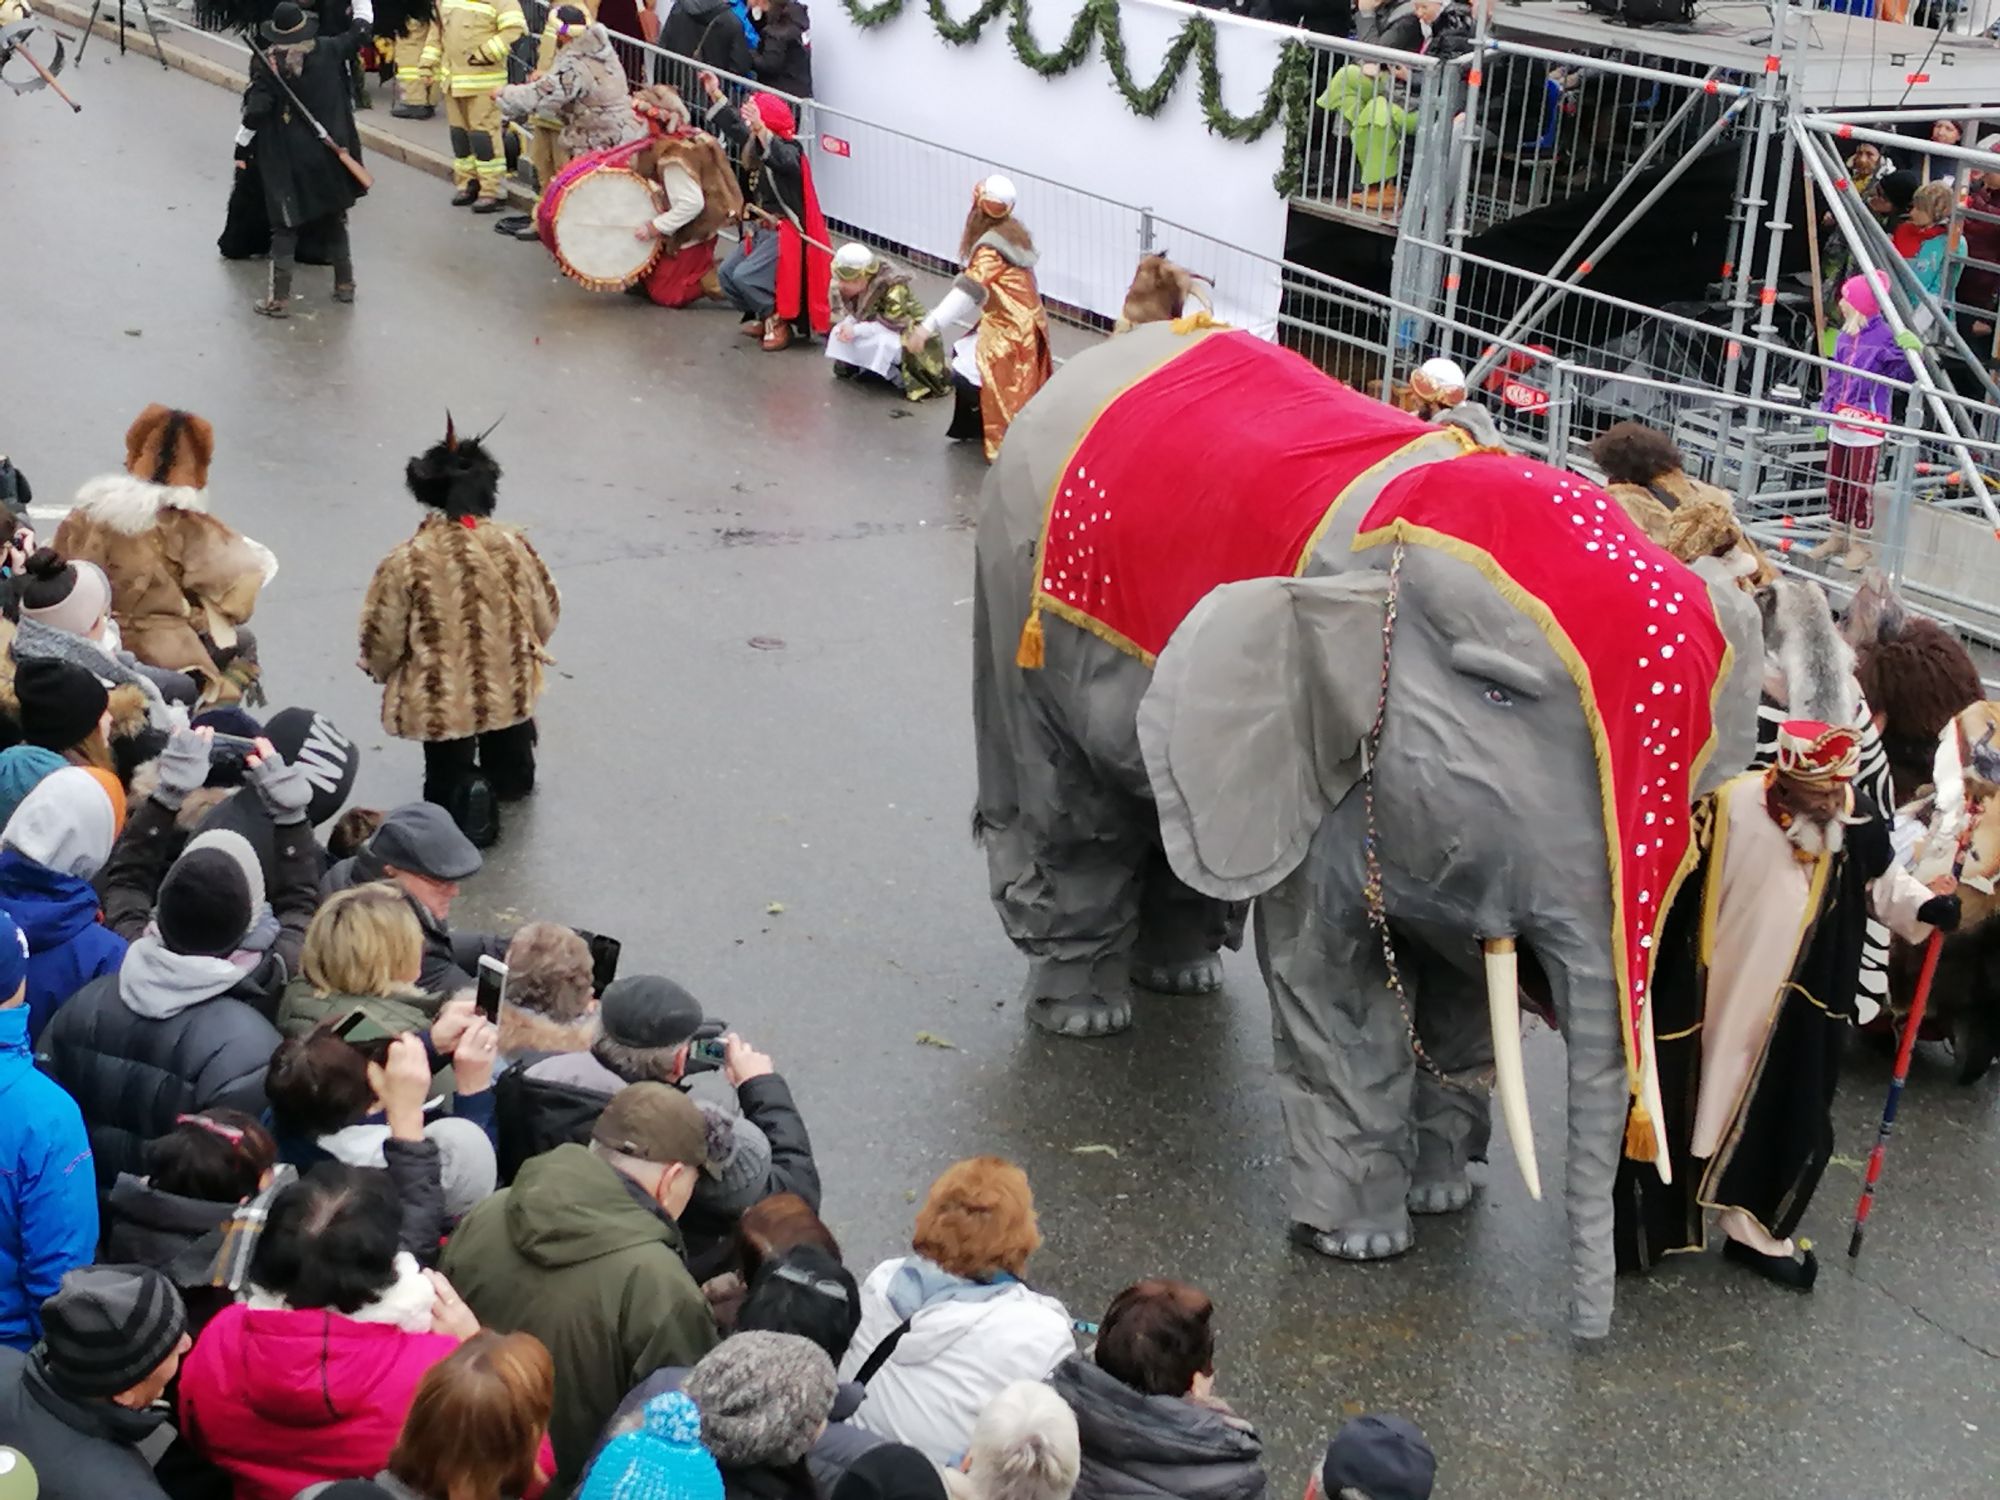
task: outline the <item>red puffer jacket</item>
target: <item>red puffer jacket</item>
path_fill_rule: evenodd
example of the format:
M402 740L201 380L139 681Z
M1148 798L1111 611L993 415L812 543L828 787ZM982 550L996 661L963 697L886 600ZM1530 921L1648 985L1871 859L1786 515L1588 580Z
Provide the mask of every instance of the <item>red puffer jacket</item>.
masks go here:
M292 1500L301 1489L320 1482L373 1475L385 1466L418 1384L429 1368L452 1353L459 1341L447 1335L407 1332L391 1323L363 1321L326 1310L267 1310L238 1304L225 1309L208 1325L183 1365L180 1393L181 1428L200 1452L232 1476L236 1500ZM544 1441L542 1472L553 1473L553 1454Z

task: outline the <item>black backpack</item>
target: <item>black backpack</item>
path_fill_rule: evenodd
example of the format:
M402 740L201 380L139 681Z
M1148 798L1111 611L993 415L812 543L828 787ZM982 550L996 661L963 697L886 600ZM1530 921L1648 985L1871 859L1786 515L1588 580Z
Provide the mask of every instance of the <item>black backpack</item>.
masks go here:
M596 1122L612 1096L582 1087L528 1077L527 1068L558 1054L550 1052L519 1053L494 1082L494 1104L496 1113L498 1180L501 1186L509 1185L524 1162L564 1143L588 1144Z

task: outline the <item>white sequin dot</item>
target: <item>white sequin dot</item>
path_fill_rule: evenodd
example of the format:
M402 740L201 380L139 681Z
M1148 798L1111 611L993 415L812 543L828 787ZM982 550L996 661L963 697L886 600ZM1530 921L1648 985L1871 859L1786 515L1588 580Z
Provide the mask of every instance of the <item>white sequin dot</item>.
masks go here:
M1651 691L1654 695L1658 695L1664 692L1665 688L1665 683L1658 681L1654 681L1651 686Z
M1660 653L1663 659L1672 659L1675 649L1672 645L1663 645L1660 649Z

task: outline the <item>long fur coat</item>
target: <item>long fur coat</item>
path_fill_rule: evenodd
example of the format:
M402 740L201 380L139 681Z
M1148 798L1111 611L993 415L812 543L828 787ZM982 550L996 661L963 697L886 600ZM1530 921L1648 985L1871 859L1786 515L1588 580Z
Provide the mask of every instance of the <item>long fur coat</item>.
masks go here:
M379 565L367 593L360 622L361 662L372 679L384 686L382 721L392 735L427 742L452 740L511 727L532 718L544 683L545 648L559 620L560 597L548 569L520 529L482 519L470 527L434 512Z
M234 646L236 628L251 619L260 589L275 566L268 551L208 513L205 489L155 483L121 471L86 482L52 542L66 558L93 561L106 572L112 587L112 608L125 648L149 666L198 673L214 684L222 678L208 648Z

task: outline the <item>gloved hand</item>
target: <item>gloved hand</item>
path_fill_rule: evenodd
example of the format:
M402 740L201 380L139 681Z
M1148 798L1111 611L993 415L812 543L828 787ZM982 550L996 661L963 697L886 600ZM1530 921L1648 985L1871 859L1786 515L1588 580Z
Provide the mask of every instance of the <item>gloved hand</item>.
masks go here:
M1934 896L1917 909L1917 919L1942 933L1952 933L1958 930L1963 915L1959 895L1953 894Z
M245 761L245 780L255 791L278 825L304 823L311 797L312 788L301 768L286 762L268 739L258 738L255 752Z
M178 812L189 794L203 786L210 771L214 731L208 727L191 728L182 720L172 730L157 763L159 780L151 796L165 807Z

